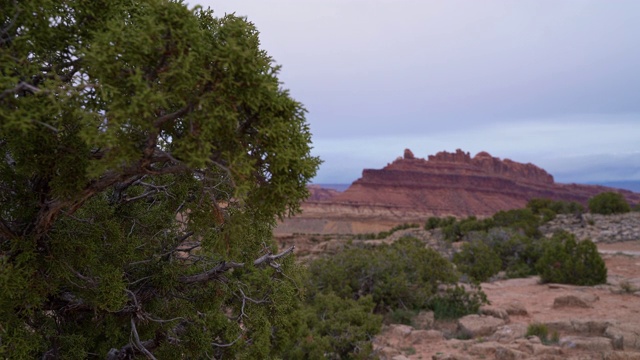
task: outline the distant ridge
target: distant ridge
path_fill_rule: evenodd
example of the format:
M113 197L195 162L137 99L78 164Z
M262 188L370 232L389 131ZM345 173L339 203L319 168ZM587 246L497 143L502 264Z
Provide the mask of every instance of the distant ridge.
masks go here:
M633 181L615 181L589 182L589 184L598 185L614 188L627 190L635 192L640 192L640 180Z
M406 149L403 155L381 169L364 169L361 176L342 192L315 185L310 186L311 197L302 205L303 213L282 223L277 230L282 233L304 232L308 233L371 232L367 224L421 222L432 216L453 216L457 217L476 216L483 217L490 216L498 211L522 208L531 198L548 198L556 200L573 201L586 205L589 198L601 192L614 191L621 193L631 205L640 204L640 193L597 185L565 184L556 183L552 175L535 165L494 157L484 151L473 156L459 149L454 152L440 152L425 159L415 157L411 150Z

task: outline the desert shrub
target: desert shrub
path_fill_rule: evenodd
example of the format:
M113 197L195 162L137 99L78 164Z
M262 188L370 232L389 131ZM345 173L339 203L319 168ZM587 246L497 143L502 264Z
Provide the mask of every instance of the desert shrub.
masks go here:
M439 228L441 223L441 219L437 217L429 217L425 223L424 229L426 230L430 230L434 229Z
M371 295L376 306L376 311L380 313L397 308L421 309L426 308L428 299L437 292L438 284L454 284L458 279L458 274L452 264L435 250L425 247L424 243L414 238L403 238L390 245L382 245L374 247L352 247L332 256L316 260L309 265L311 290L322 292L333 291L337 295L344 298L357 299L362 296Z
M429 303L429 307L434 313L435 319L452 319L461 317L470 314L477 313L482 305L489 304L486 294L477 286L472 286L471 290L466 289L460 285L456 285L447 288L442 292L432 298Z
M387 314L385 318L385 323L396 324L400 324L411 325L413 320L418 314L420 310L414 309L396 308L398 309L394 309Z
M317 293L307 301L307 305L296 314L302 323L302 327L296 344L289 349L283 358L292 359L367 359L372 357L373 353L371 338L381 330L382 316L373 314L375 305L371 296L361 297L357 300L343 298L333 293Z
M485 219L478 219L474 216L471 216L457 221L455 220L447 223L446 225L442 226L442 229L445 240L452 242L463 240L470 234L476 232L485 232L489 229L494 226L493 220L491 218Z
M529 237L539 237L541 234L538 228L541 225L539 216L533 213L533 211L527 208L519 209L497 212L492 218L495 227L508 227L522 232Z
M500 257L494 250L482 241L465 242L460 251L454 254L453 261L456 265L459 271L467 275L472 279L479 282L485 281L502 269L502 263Z
M572 201L556 201L551 199L543 198L534 198L527 203L526 208L530 209L534 214L543 215L546 211L548 215L549 210L555 214L579 214L584 212L584 207L579 203Z
M447 226L452 224L456 222L456 218L452 216L448 216L448 217L441 218L437 217L432 217L428 218L424 226L425 230L430 230Z
M332 292L343 298L357 299L363 296L372 296L376 313L387 314L387 318L404 321L421 309L431 309L440 317L453 317L476 312L481 304L486 303L486 295L478 288L468 292L462 287L453 286L458 280L458 274L453 265L435 250L425 247L424 243L414 238L403 238L392 244L373 247L349 248L338 254L312 262L309 267L310 277L310 287L313 297L313 292ZM448 286L446 290L439 292L438 288L442 285Z
M567 202L565 201L557 201L552 204L551 210L552 210L558 214L581 214L585 212L585 208L582 204L572 201Z
M548 338L548 328L546 324L540 323L530 323L527 328L526 337L532 336L536 336L543 342L547 342Z
M543 251L543 241L523 235L513 229L505 228L495 228L490 230L484 238L484 242L496 252L500 258L501 262L501 268L506 271L506 275L511 278L520 277L524 277L536 274L536 263L542 257Z
M550 209L541 209L539 213L541 220L542 223L546 223L551 221L555 219L557 214L557 213Z
M607 279L607 270L604 262L597 250L596 246L591 240L576 241L575 236L567 232L558 232L549 240L544 243L544 254L536 266L543 281L568 284L583 285L593 285L605 283Z
M603 192L591 198L588 203L590 213L602 214L605 215L629 212L631 210L629 205L623 195L619 193L615 192Z

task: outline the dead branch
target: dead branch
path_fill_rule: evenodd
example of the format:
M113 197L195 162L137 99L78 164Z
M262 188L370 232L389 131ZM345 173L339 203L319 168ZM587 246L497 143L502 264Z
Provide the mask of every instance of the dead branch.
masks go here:
M230 347L234 345L237 341L241 339L243 334L240 334L235 340L230 343L222 344L217 343L213 342L212 341L212 346L217 347L225 348L226 347Z
M241 313L238 317L238 320L242 318L247 316L244 311L246 304L247 300L255 304L260 304L268 302L268 300L256 300L246 296L242 289L239 289L240 292L242 296L242 300Z
M132 334L134 338L134 344L137 349L147 356L147 358L154 360L158 360L153 355L145 346L140 340L139 335L136 328L134 319L132 316L131 321Z
M244 263L227 262L223 261L211 269L205 272L193 275L180 277L178 280L183 283L188 284L207 281L211 279L215 278L219 276L223 273L231 269L236 268L240 268L244 266Z
M273 256L270 252L262 256L254 261L254 265L256 266L260 266L264 264L266 264L271 265L274 261L283 257L286 256L294 251L295 247L296 246L292 246L280 253Z
M223 261L211 269L205 272L193 275L185 276L180 277L178 280L183 283L188 284L206 281L220 276L225 272L231 269L244 267L245 263L227 262ZM275 260L279 259L293 252L296 246L291 246L291 247L278 254L274 255L268 253L253 261L254 266L260 266L266 264L272 265L279 270L279 264L275 263Z

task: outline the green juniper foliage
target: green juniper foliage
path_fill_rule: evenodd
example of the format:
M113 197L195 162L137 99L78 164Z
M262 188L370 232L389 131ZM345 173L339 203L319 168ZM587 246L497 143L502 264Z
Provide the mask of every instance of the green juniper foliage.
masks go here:
M478 288L467 292L464 287L456 287L459 276L452 263L436 251L425 246L423 242L415 238L405 237L389 245L359 248L355 247L349 248L335 255L314 261L309 265L311 297L316 293L332 293L344 299L359 299L366 296L371 296L375 305L375 313L386 315L392 319L399 314L398 310L418 311L423 310L434 310L436 317L458 317L471 313L476 313L481 305L487 303L486 295Z
M577 242L575 236L565 231L561 231L553 235L544 248L544 254L537 263L537 267L541 277L544 282L550 282L580 285L594 285L606 283L607 279L607 269L604 261L599 254L596 246L592 241L588 239Z
M626 213L632 211L630 206L622 194L615 192L604 192L595 196L590 199L588 204L590 213L593 213L606 215L613 214Z
M299 325L292 315L300 307L299 275L289 251L277 254L270 235L276 219L298 211L300 200L307 196L306 183L314 176L320 160L310 155L310 134L302 107L278 84L278 68L259 45L258 32L249 21L232 15L216 18L210 10L188 9L182 2L163 0L94 1L0 0L0 358L205 358L262 358L278 356L291 346Z
M461 250L453 255L453 261L461 272L470 276L472 280L479 282L483 282L487 280L493 275L501 270L502 264L500 256L493 249L483 242L478 240L464 243Z

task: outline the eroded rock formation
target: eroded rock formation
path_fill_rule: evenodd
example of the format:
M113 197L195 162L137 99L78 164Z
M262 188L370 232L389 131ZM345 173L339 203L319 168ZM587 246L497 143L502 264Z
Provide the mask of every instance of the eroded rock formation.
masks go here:
M398 223L424 220L430 216L490 216L498 211L524 207L531 198L546 198L568 201L575 201L586 205L589 198L601 192L614 190L603 186L555 183L552 175L533 164L523 164L507 159L502 160L483 151L474 156L459 149L454 152L440 152L425 159L415 157L411 150L405 149L403 156L381 169L364 169L361 178L355 181L346 191L339 193L322 192L318 189L312 189L313 196L303 206L304 213L295 219L305 219L305 226L311 226L314 231L305 231L296 220L287 221L279 227L279 232L312 232L323 233L338 229L342 232L360 232L349 228L349 221L372 221ZM615 190L621 192L631 204L640 203L640 194L624 190Z

